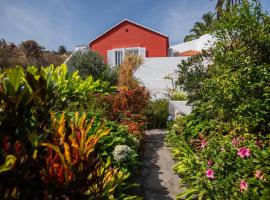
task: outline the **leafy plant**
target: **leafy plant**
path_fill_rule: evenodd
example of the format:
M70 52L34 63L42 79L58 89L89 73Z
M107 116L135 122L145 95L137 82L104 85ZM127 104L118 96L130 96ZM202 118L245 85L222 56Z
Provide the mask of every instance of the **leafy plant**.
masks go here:
M190 31L192 34L185 36L184 41L186 42L191 41L198 38L203 35L211 32L211 28L212 29L216 19L215 18L215 14L211 12L208 12L202 16L202 22L196 22L193 27Z
M117 83L117 70L116 68L112 68L106 64L104 62L103 58L96 52L85 50L87 51L78 51L73 54L67 62L67 66L71 69L78 70L81 77L85 78L89 76L91 76L95 78L95 79L99 79L103 81L107 81L114 85Z
M135 86L131 89L122 88L118 93L105 96L101 98L107 103L106 108L107 106L107 115L108 119L118 122L123 125L127 125L129 129L129 132L135 135L140 139L142 138L144 127L145 129L145 116L143 115L143 111L147 105L149 98L149 93L145 87Z
M169 95L171 100L176 101L186 101L187 99L187 94L185 92L181 91L170 91Z
M168 140L173 147L173 153L178 162L175 167L176 172L181 176L187 190L177 197L189 199L196 197L203 199L268 199L269 195L269 138L269 67L270 21L269 16L262 12L261 8L256 2L252 3L245 1L241 5L231 8L230 12L224 12L215 25L213 35L215 39L215 45L201 55L193 57L179 66L179 77L178 81L183 89L188 93L189 102L194 108L189 116L178 118L170 128Z
M147 118L147 127L148 129L159 128L166 128L168 116L169 115L168 100L166 99L158 99L150 101L144 112L144 114Z
M110 127L98 115L93 118L95 114L81 114L67 111L75 110L77 105L88 99L88 95L105 94L114 90L105 82L95 81L91 78L82 80L76 72L68 75L66 65L56 68L52 66L38 69L34 67L28 67L26 71L20 67L9 69L1 72L0 77L0 180L0 199L41 199L80 198L106 199L137 198L124 194L125 188L129 186L126 182L131 172L128 165L118 165L112 159L112 153L105 155L106 147L113 149L110 145L113 141L114 145L126 143L132 144L133 136L120 132L109 136ZM134 154L138 148L133 144ZM62 114L65 109L67 114ZM133 164L136 162L135 157Z

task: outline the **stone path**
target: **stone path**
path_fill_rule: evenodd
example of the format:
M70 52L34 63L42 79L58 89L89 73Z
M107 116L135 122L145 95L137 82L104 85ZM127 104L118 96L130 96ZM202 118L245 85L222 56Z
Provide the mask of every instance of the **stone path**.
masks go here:
M142 173L141 182L142 190L142 194L145 200L172 200L177 199L174 197L182 191L179 187L179 177L173 172L172 167L174 164L169 148L165 146L164 137L165 139L165 131L157 130L151 130L146 132L146 136L144 148L142 158L143 156L142 170L141 175Z

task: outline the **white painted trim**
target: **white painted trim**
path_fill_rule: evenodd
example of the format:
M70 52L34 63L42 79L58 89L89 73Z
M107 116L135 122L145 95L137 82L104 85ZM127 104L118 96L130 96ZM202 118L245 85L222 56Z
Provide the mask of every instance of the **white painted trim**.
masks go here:
M115 66L115 52L117 51L121 51L123 54L122 61L122 63L125 58L126 54L126 50L134 49L138 50L138 57L141 56L144 60L145 56L146 55L141 55L141 49L146 49L143 47L128 47L126 48L116 48L109 50L107 50L107 57L108 55L107 59L108 57L109 59L108 52L111 51L113 55L113 60L107 60L108 63L113 63L112 66Z
M168 38L168 36L162 33L148 27L147 27L135 22L128 19L125 19L121 21L112 27L96 37L90 41L89 40L89 45L94 41L96 40L102 36L116 27L126 21L132 23L136 25L144 28L156 33L160 35Z

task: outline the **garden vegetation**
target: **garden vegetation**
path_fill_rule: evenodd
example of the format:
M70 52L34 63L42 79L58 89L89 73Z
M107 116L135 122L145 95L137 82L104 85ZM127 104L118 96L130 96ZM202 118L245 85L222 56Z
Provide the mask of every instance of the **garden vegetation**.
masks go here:
M91 76L82 78L77 71L69 73L66 65L57 67L51 66L37 68L31 65L26 68L18 67L2 70L0 74L0 186L0 199L91 199L96 200L117 199L141 199L127 190L136 185L129 179L138 173L138 152L144 129L142 110L148 101L148 92L138 84L124 89L119 88L117 93L117 87L108 82L95 79ZM142 94L145 95L145 101L140 100L135 104ZM107 98L120 101L100 101Z
M212 48L197 56L193 57L179 65L179 77L178 82L188 94L188 101L194 108L190 115L177 118L170 128L170 132L167 137L168 142L173 146L173 154L177 162L174 168L181 178L182 186L187 189L177 197L180 198L191 199L195 197L199 199L269 199L270 193L270 150L269 146L270 110L270 17L263 12L259 4L254 1L244 1L242 4L236 5L228 12L224 11L215 24L212 32L215 42Z

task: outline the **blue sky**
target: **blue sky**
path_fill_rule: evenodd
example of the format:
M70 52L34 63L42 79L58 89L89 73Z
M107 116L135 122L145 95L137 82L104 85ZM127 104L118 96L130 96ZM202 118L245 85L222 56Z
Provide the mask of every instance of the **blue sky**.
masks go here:
M65 45L68 50L73 50L76 45L86 44L92 39L123 19L127 18L168 35L170 39L170 43L174 44L182 42L185 35L187 35L194 23L199 20L204 13L214 9L216 0L122 0L0 0L0 37L17 44L24 40L31 39L35 40L40 44L50 50L57 50L59 45ZM270 0L261 0L262 5L264 10L270 11Z

